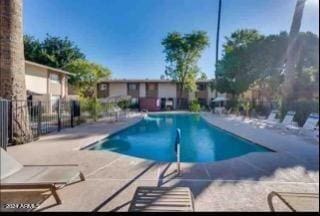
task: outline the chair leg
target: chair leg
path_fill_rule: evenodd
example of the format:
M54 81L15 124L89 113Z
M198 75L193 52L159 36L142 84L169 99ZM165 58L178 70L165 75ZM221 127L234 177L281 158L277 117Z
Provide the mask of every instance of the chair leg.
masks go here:
M85 178L82 172L80 172L79 176L81 180L81 181L85 181Z
M56 190L58 189L53 185L52 185L50 189L52 194L53 195L55 199L57 204L61 204L62 203L61 200L58 195Z

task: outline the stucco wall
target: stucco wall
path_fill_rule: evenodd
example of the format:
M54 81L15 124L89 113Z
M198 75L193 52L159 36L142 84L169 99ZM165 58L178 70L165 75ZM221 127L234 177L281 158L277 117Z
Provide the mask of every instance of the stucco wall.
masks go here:
M33 92L41 94L47 94L47 78L48 74L46 69L37 67L32 65L27 65L26 63L25 70L26 74L25 78L26 82L26 89Z
M158 90L158 97L161 98L175 98L177 97L176 92L177 94L176 89L176 84L172 83L159 83Z
M58 95L62 96L61 91L61 84L56 83L52 83L51 81L50 86L50 93L53 95Z
M60 74L53 71L49 70L49 77L50 77L51 74L53 74L58 75L59 79L59 83L50 79L50 78L49 79L49 92L51 95L62 96L63 96L62 93L62 76L64 76Z
M109 96L123 96L127 95L127 84L125 83L110 83L109 90Z

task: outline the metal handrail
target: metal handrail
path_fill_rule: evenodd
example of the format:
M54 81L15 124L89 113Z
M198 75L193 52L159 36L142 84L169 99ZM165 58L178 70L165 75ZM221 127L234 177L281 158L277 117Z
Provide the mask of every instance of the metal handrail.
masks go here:
M181 130L178 128L177 127L176 133L175 148L176 155L177 161L177 171L178 177L181 173L180 160L180 153L181 137Z

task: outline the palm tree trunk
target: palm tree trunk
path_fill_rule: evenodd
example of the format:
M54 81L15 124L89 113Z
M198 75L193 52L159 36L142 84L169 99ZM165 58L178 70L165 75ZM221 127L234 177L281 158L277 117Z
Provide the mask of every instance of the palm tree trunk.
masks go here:
M15 143L26 143L31 137L28 118L28 110L26 100L25 68L23 38L23 28L22 11L23 5L22 0L0 0L0 78L0 97L10 100L20 101L16 103L12 103L12 110L13 114L12 129Z
M285 79L281 89L283 98L285 101L290 99L291 96L292 98L293 92L293 86L295 75L296 70L295 66L297 62L299 55L297 44L297 40L299 35L303 13L304 8L306 0L297 0L297 1L292 22L289 36L289 40L285 59Z

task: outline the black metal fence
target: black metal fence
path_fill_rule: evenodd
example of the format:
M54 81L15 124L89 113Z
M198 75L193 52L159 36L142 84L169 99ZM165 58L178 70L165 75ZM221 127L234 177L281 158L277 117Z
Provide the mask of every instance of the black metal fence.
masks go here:
M8 111L9 105L9 101L1 99L0 100L0 147L6 150L6 149L8 142L8 117L9 109Z
M36 140L40 136L55 131L59 131L64 128L73 127L80 123L80 105L78 101L70 100L59 100L55 101L51 100L45 101L22 101L14 100L10 101L0 99L0 110L1 114L0 119L1 131L1 140L7 141L8 144L13 144L23 142L25 142L18 139L19 137L29 141Z

